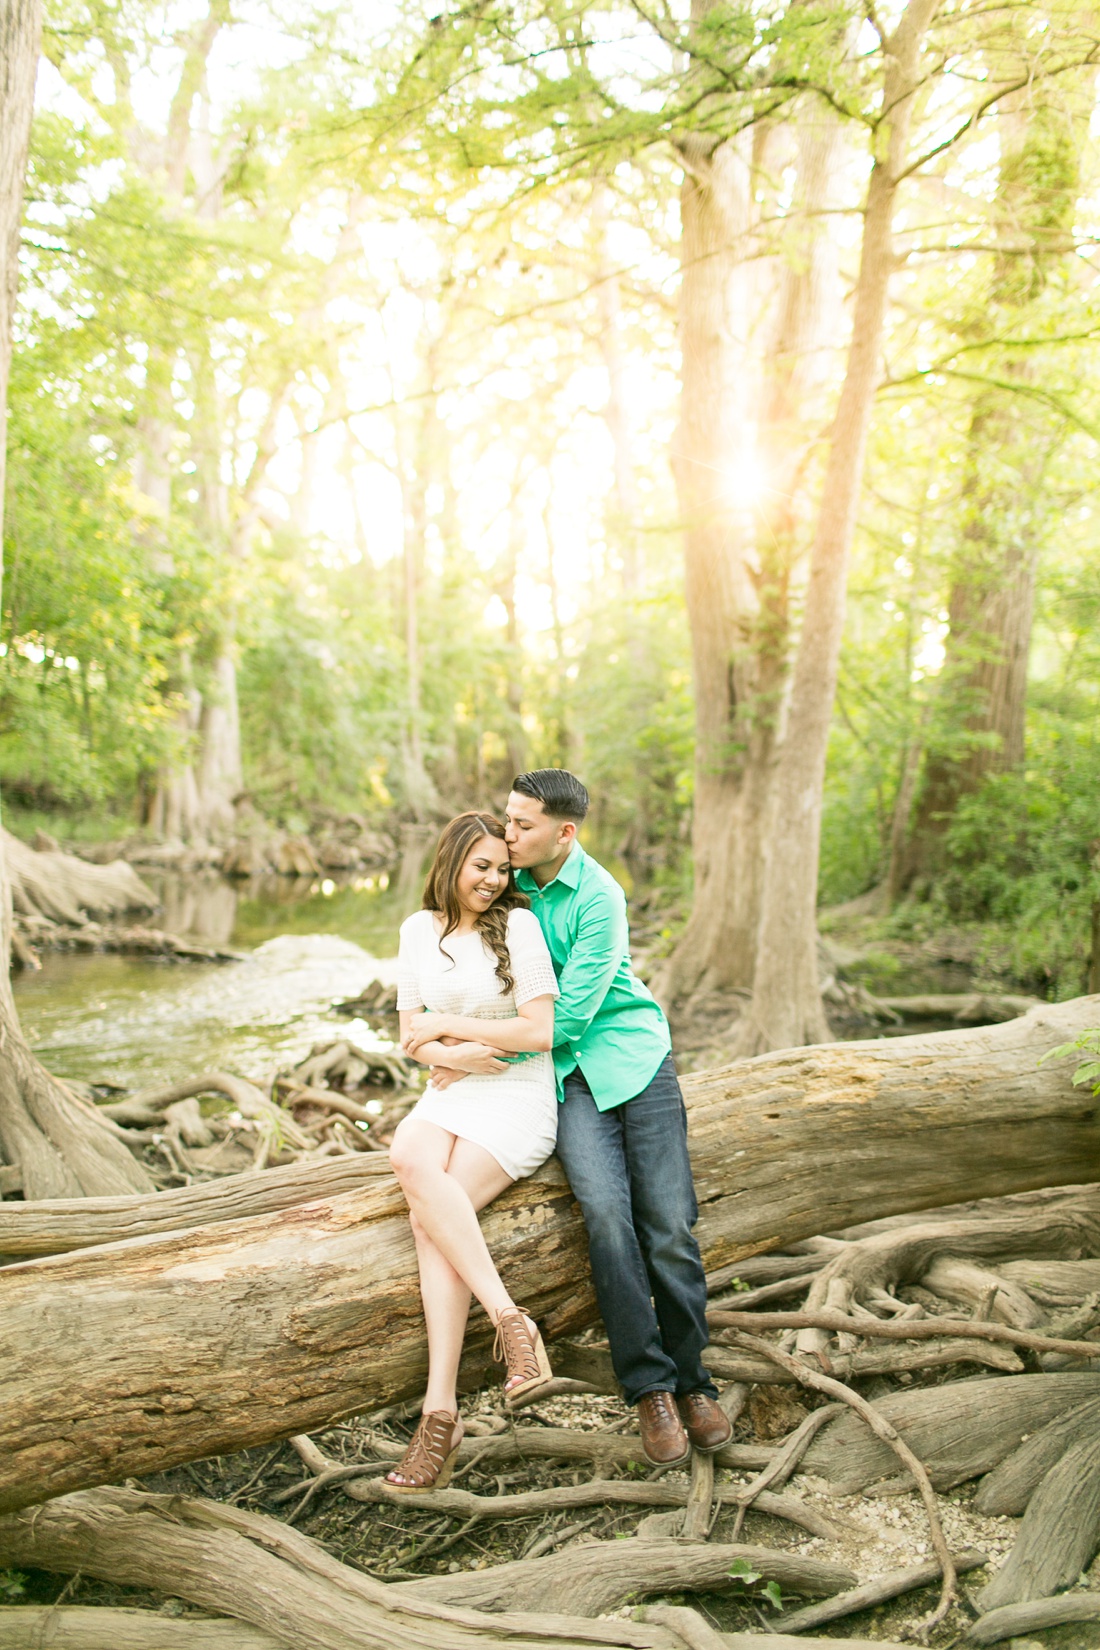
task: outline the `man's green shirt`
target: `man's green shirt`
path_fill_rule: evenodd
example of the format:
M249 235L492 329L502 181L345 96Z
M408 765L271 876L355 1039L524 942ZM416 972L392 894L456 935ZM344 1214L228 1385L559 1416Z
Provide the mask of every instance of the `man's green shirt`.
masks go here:
M579 1066L602 1112L634 1098L647 1086L672 1047L664 1012L631 968L625 894L609 873L575 843L557 876L541 889L527 869L516 871L516 884L529 898L549 947L561 994L555 1006L555 1043L553 1054L559 1100L563 1099L563 1080Z

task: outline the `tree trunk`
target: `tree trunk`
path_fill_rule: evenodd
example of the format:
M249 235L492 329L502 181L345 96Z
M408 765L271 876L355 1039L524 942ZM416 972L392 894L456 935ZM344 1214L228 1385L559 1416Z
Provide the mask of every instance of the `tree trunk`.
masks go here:
M961 727L940 730L939 746L930 752L913 836L904 863L905 881L933 869L944 832L961 798L976 791L988 774L1020 766L1024 757L1027 676L1038 556L1051 524L1044 507L1042 484L1048 458L1065 433L1020 394L993 383L978 393L971 416L963 501L966 514L948 605L949 627L940 702L962 709ZM1000 182L992 212L994 233L1002 248L994 261L989 315L996 330L1015 337L1028 332L1028 318L1065 256L1080 188L1080 151L1087 134L1094 89L1092 76L1086 82L1064 76L1057 100L1032 88L1003 105L998 116L1004 128ZM1036 374L1035 356L1011 352L986 368L990 378L1025 388Z
M151 1181L90 1107L84 1107L34 1060L22 1036L10 988L11 898L7 877L4 836L0 831L0 1161L20 1168L25 1197L104 1194L153 1189ZM0 0L0 162L0 503L0 547L2 543L3 466L12 321L17 291L21 213L42 19L36 0Z
M833 431L813 549L802 634L796 661L787 728L777 765L750 1010L743 1020L738 1049L745 1053L819 1042L830 1036L819 988L816 949L816 898L825 762L844 618L848 564L863 471L867 434L880 368L880 348L889 279L893 266L892 229L896 196L905 161L923 39L938 0L910 0L886 49L884 108L889 111L876 131L874 163L868 189L851 347Z
M839 125L830 117L805 110L797 127L796 195L781 243L767 261L748 258L759 209L752 199L755 179L777 169L766 153L772 134L761 132L751 162L730 142L712 150L700 140L684 139L685 175L682 191L682 403L673 461L685 530L686 595L692 636L696 721L693 845L695 890L692 913L661 986L666 995L679 999L699 990L753 985L768 807L788 674L788 600L813 430L832 252L820 227L832 180Z
M412 1244L400 1191L388 1176L291 1208L10 1266L0 1272L0 1507L18 1507L72 1490L283 1437L422 1391L427 1360ZM692 1156L701 1209L698 1233L707 1269L857 1220L1027 1189L1076 1183L1100 1150L1100 1113L1072 1084L1066 1064L1036 1064L1042 1055L1096 1022L1097 999L1079 999L997 1027L786 1053L686 1078ZM554 1337L596 1321L581 1221L554 1161L540 1175L509 1190L485 1214L484 1231L508 1286ZM483 1369L492 1331L479 1313L470 1332L469 1357ZM3 1209L0 1250L14 1224L41 1221L34 1207ZM200 1193L234 1208L228 1182ZM316 1168L305 1166L302 1185L316 1192ZM135 1236L143 1229L131 1212L122 1231Z
M748 297L744 242L753 224L752 174L742 146L691 137L683 139L684 177L681 190L682 284L680 307L682 382L680 422L674 439L673 464L684 532L686 602L691 632L695 705L695 764L692 841L695 885L692 915L671 959L665 993L675 999L705 988L739 988L751 983L757 908L757 864L769 777L768 762L774 733L773 718L759 712L763 685L749 635L759 606L750 553L754 536L751 513L736 501L731 469L748 455L751 429L746 399L749 388L737 340L747 324Z

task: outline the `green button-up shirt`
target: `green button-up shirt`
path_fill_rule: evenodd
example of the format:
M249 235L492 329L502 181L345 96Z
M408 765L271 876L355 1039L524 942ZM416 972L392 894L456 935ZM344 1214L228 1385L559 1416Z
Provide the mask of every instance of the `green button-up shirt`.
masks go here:
M529 871L518 869L515 882L529 898L549 947L561 994L555 1005L554 1060L559 1100L563 1098L563 1079L579 1066L602 1112L636 1097L647 1085L672 1047L664 1012L631 968L625 894L611 875L575 842L557 877L541 889Z

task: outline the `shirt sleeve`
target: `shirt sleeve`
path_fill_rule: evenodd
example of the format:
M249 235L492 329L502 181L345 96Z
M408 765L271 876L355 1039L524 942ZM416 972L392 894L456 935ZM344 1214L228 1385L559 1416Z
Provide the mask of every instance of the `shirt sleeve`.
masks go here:
M416 963L419 946L417 942L417 931L419 926L415 919L409 919L401 925L397 969L397 1007L399 1011L417 1011L424 1007Z
M576 939L559 977L560 997L555 1010L554 1045L577 1043L588 1028L602 1004L628 946L628 932L625 897L616 900L610 890L601 889L598 897L592 899L581 914Z
M537 997L544 996L559 997L559 989L550 954L537 917L530 911L520 908L509 913L508 930L508 946L514 983L514 1000L517 1007Z

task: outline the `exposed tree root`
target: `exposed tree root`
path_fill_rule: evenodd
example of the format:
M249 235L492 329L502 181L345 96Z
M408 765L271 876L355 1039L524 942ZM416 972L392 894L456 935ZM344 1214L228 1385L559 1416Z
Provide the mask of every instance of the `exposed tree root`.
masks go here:
M875 1401L875 1409L895 1426L923 1462L936 1489L944 1490L989 1472L1022 1443L1022 1439L1069 1410L1100 1393L1100 1375L1085 1373L1025 1374L976 1380L892 1394ZM888 1476L895 1464L888 1446L871 1436L855 1416L842 1416L813 1441L803 1461L807 1470L827 1480L836 1495L853 1494Z
M580 1544L547 1558L501 1564L485 1570L427 1577L398 1584L393 1591L494 1612L508 1610L539 1611L564 1605L571 1613L589 1617L618 1608L633 1595L696 1590L719 1591L740 1585L728 1572L736 1560L741 1560L764 1578L777 1580L783 1590L811 1596L828 1596L852 1585L856 1577L839 1565L759 1546L636 1538L625 1541L597 1541Z
M964 1338L932 1337L918 1345L873 1346L855 1351L829 1351L830 1367L846 1379L854 1379L912 1373L964 1363L973 1363L1007 1373L1017 1373L1024 1367L1018 1355L1008 1347L968 1336ZM724 1335L705 1351L704 1360L712 1374L721 1378L756 1384L791 1384L795 1378L788 1370L763 1359L730 1349L728 1336ZM732 1314L729 1327L736 1323Z
M874 1292L886 1293L901 1284L919 1282L942 1256L995 1260L1041 1256L1075 1258L1100 1246L1100 1188L1089 1187L1046 1205L1040 1224L1031 1208L960 1216L955 1219L903 1225L866 1236L840 1249L811 1282L804 1309L811 1313L825 1308L851 1315L857 1301L872 1306ZM806 1353L821 1350L828 1342L824 1331L811 1328L800 1331L797 1346ZM993 1316L1003 1316L996 1297L992 1304Z
M884 1338L900 1341L913 1340L931 1340L946 1336L956 1336L964 1340L983 1340L1038 1351L1057 1352L1080 1358L1100 1358L1100 1342L1070 1341L1037 1333L1030 1333L1001 1325L946 1318L883 1320L868 1316L856 1317L836 1310L808 1308L799 1312L745 1313L716 1310L708 1311L708 1321L718 1328L760 1332L769 1329L812 1328L855 1337Z
M983 1611L1048 1596L1074 1583L1091 1563L1100 1545L1100 1426L1094 1425L1074 1440L1046 1475L1028 1503L1017 1538L1004 1564L977 1601Z
M130 910L152 911L158 907L158 899L127 862L120 859L106 865L93 864L58 850L37 851L3 830L3 848L15 915L42 916L68 925L81 926L88 918L109 917Z
M740 1341L795 1372L802 1383L845 1404L861 1418L876 1436L890 1447L913 1476L926 1509L932 1544L942 1571L941 1596L936 1608L915 1630L925 1636L945 1618L956 1598L957 1578L954 1564L943 1530L934 1490L923 1464L890 1423L859 1394L833 1378L804 1368L799 1362L758 1337L738 1334Z
M233 1619L171 1618L153 1610L63 1606L19 1606L0 1608L0 1650L91 1650L294 1650L287 1640Z
M1100 1620L1100 1592L1082 1592L1005 1606L984 1614L972 1624L967 1634L967 1642L979 1645L986 1645L1017 1637L1023 1637L1037 1631L1066 1623Z
M410 1590L385 1585L333 1559L321 1546L271 1519L212 1502L115 1489L80 1492L0 1520L0 1563L92 1575L124 1584L170 1591L199 1605L246 1622L300 1650L486 1650L585 1650L594 1645L632 1646L647 1650L669 1650L668 1632L625 1622L586 1622L554 1612L542 1617L513 1611L488 1619L472 1610L435 1601Z
M785 1633L798 1634L870 1608L940 1580L942 1573L939 1562L932 1561L890 1572L823 1602L783 1616L782 1625ZM976 1550L969 1549L953 1556L954 1569L960 1574L985 1565L988 1561L986 1555Z
M1032 1496L1048 1473L1076 1440L1091 1436L1100 1428L1100 1396L1072 1409L1028 1437L990 1473L982 1480L974 1499L974 1510L984 1515L1003 1516L1019 1516L1024 1513Z
M595 1506L626 1505L692 1509L695 1488L660 1482L632 1482L628 1480L592 1480L582 1484L492 1496L450 1488L414 1494L392 1492L379 1479L367 1477L359 1467L357 1476L349 1468L339 1471L347 1494L354 1500L377 1505L400 1505L472 1520L526 1517ZM760 1511L799 1525L810 1533L833 1541L843 1533L839 1524L794 1496L784 1496L761 1491L752 1499ZM698 1540L707 1534L712 1506L739 1505L742 1493L736 1485L714 1486L712 1476L710 1492L697 1491L700 1503L705 1502L705 1515L698 1518L699 1528L694 1536L684 1523L677 1532ZM699 1457L695 1459L713 1475L713 1457ZM338 1481L334 1474L327 1482Z

